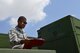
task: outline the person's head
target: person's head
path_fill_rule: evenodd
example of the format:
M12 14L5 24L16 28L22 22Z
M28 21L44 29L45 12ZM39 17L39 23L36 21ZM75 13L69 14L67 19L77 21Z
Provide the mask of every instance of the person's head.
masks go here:
M22 29L23 28L26 26L27 22L26 23L27 19L23 16L21 16L19 17L17 23L18 21L18 27Z

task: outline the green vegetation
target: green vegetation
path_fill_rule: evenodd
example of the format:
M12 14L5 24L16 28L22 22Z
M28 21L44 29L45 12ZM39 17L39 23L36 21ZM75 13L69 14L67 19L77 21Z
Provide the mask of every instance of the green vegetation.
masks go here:
M10 46L10 44L8 34L0 34L0 48L9 48Z

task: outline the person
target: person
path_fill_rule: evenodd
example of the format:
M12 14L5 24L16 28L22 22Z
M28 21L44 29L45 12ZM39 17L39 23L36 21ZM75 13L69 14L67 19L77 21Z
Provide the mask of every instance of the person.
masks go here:
M26 34L23 29L24 29L27 23L27 19L23 16L20 16L18 19L17 23L18 23L16 27L10 30L8 34L9 34L9 35L10 42L12 49L17 49L15 48L22 49L28 49L26 48L30 49L34 46L38 46L39 45L39 41L38 40L40 39L31 38L33 39L28 38ZM30 41L29 42L29 40L30 40ZM35 42L35 40L36 40L36 41ZM36 45L36 43L37 43L37 44Z

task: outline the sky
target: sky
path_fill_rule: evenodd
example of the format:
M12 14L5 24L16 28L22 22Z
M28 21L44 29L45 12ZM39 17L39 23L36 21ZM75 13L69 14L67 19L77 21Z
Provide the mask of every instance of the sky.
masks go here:
M55 21L64 17L64 16L71 15L79 19L80 19L80 0L0 0L0 33L6 33L7 34L10 29L14 28L17 24L17 20L19 16L24 16L28 19L27 20L28 23L24 29L25 31L28 35L28 36L37 37L38 37L38 33L37 30L38 30L42 27L51 23L51 22L55 22Z

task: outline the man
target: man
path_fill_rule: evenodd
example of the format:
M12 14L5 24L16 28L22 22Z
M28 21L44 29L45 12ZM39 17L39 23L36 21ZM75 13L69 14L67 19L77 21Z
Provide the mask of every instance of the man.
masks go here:
M34 46L38 46L39 44L39 42L42 44L40 41L38 41L38 39L33 40L35 39L31 40L30 37L29 39L23 30L23 27L24 29L27 23L26 21L27 21L25 17L24 16L20 16L18 19L17 23L18 21L18 23L16 27L9 31L9 35L10 41L12 48L13 49L17 48L22 49L27 49L28 48L29 49L33 47ZM36 40L36 41L35 42L35 40ZM36 45L36 43L37 43L37 44Z

